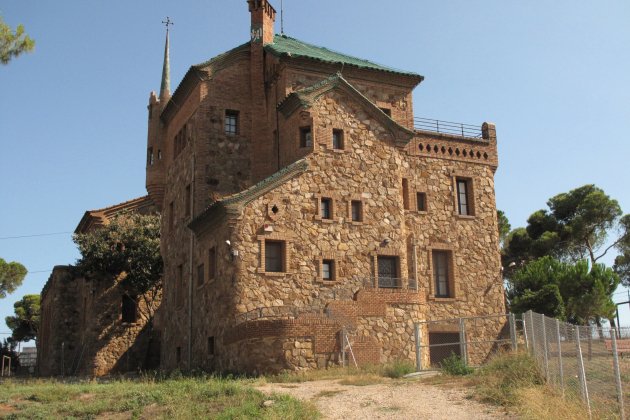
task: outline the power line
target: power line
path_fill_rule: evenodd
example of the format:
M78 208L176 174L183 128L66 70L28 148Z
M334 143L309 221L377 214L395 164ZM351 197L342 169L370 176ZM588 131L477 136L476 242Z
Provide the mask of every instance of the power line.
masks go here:
M45 233L40 234L22 235L16 236L0 237L0 240L13 239L27 238L36 237L50 236L57 235L61 235L73 233L72 231L68 231L66 232Z

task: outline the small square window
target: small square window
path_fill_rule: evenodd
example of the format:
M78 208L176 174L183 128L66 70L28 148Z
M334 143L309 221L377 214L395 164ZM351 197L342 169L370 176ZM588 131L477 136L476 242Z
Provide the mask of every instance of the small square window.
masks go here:
M384 107L379 109L384 112L387 116L391 118L391 110L390 108L386 108Z
M344 148L344 141L343 130L338 129L334 129L333 131L332 140L332 145L333 149L338 150L343 150Z
M225 110L224 128L225 134L230 135L234 135L238 134L238 118L239 112L234 110Z
M301 127L300 130L300 147L304 148L307 147L312 147L312 131L310 126L308 127Z
M361 222L363 221L362 208L362 202L358 200L352 200L351 203L351 220L354 222Z
M335 264L334 260L326 259L322 261L322 280L327 281L334 281L335 279L335 273L334 268L335 270L334 264Z
M331 219L332 217L332 199L330 198L321 198L320 203L320 217L323 219Z
M205 282L205 269L204 264L200 264L197 268L197 285L200 286Z
M215 277L216 269L216 249L213 247L208 250L208 279L212 281Z
M207 351L208 355L213 356L215 353L215 340L214 336L210 336L212 337L208 337L207 342Z
M417 200L417 211L422 212L427 212L426 193L424 192L417 192L416 196Z
M284 241L279 241L265 240L265 272L284 272L285 263L284 258Z

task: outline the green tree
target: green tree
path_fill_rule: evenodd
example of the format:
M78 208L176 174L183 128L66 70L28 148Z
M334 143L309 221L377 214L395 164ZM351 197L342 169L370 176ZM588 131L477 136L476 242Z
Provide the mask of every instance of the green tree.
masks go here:
M507 217L502 210L497 210L497 214L499 233L499 239L502 247L505 242L511 229L511 226Z
M41 311L40 308L40 295L36 294L26 295L20 300L14 303L14 308L15 316L9 316L5 318L6 323L12 332L12 340L16 342L23 341L28 341L36 338L39 331Z
M624 286L630 287L630 215L625 215L621 220L620 224L621 228L620 229L622 233L621 238L617 246L619 253L614 262L614 270L620 277Z
M79 249L81 256L76 265L80 272L88 276L98 276L104 274L114 276L120 281L120 285L130 297L141 297L146 305L140 305L138 309L145 311L148 318L152 317L157 306L157 298L161 291L161 279L163 268L163 263L160 253L160 220L158 215L145 215L134 213L121 215L113 218L109 224L103 227L84 234L77 234L73 238Z
M0 63L5 65L9 63L11 59L16 57L23 53L33 51L36 42L26 34L23 25L19 24L14 32L9 25L4 22L2 16L0 16Z
M7 294L14 292L22 283L27 273L27 269L21 264L17 262L11 262L7 263L4 259L0 258L0 298L5 298Z
M512 275L514 271L528 262L544 256L552 256L561 260L575 262L587 258L592 267L612 249L617 248L624 255L629 255L630 246L623 248L630 240L630 215L624 216L618 202L607 195L599 188L593 185L586 185L565 193L559 194L549 199L547 203L549 208L536 211L527 219L527 227L515 229L507 237L502 252L503 266L507 268L506 277ZM623 257L619 264L619 272L623 273Z
M507 294L512 312L521 313L530 310L581 325L585 325L590 322L594 322L600 325L601 319L612 319L615 311L615 305L612 299L612 294L619 284L619 276L611 269L600 263L590 266L589 260L581 260L574 263L560 261L550 256L546 256L530 262L519 268L509 280Z

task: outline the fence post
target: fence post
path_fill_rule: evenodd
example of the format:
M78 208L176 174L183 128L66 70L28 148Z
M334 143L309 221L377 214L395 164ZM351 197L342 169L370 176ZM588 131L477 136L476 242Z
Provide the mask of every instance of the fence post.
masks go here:
M593 418L592 417L589 394L586 380L581 347L580 339L579 326L575 326L576 340L576 346L578 366L578 372L581 388L582 393L582 397L587 406L589 414L589 418Z
M512 344L512 349L515 353L517 350L516 327L515 317L513 313L509 313L509 320L510 336Z
M342 360L342 366L345 367L346 363L346 342L345 331L345 327L342 327L341 332L341 340Z
M420 328L418 323L414 323L414 336L415 340L416 358L416 371L419 372L422 370L421 349L421 343Z
M622 385L621 380L619 363L617 349L616 330L613 328L611 331L612 348L613 356L613 361L616 383L616 387L620 413L620 418L623 419L625 418L625 413L624 406Z
M468 362L467 348L466 341L465 322L464 318L460 318L459 323L459 332L460 350L461 358L467 366Z
M588 328L588 360L591 361L592 359L592 335L593 329L592 325L589 325Z
M535 329L533 319L533 311L529 310L531 311L528 311L530 320L529 325L530 323L531 332L531 336L532 354L535 359L536 357L536 346Z
M560 321L556 318L556 328L558 356L559 368L560 382L562 393L563 398L565 394L564 383L564 373L563 368L562 351L561 344L560 325Z
M521 314L522 322L523 326L523 330L526 348L528 352L530 351L529 336L527 330L529 323L526 322L526 314Z
M540 314L541 321L542 325L543 350L545 373L546 381L549 382L550 378L549 366L548 353L547 339L545 314Z

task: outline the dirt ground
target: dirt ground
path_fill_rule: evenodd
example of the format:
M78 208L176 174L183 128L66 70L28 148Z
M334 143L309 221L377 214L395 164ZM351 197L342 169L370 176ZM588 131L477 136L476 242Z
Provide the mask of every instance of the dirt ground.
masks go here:
M314 403L326 419L472 419L476 420L487 419L500 419L505 420L512 417L505 414L501 409L479 403L470 399L465 389L440 388L417 381L389 381L361 386L340 384L340 379L334 380L322 380L299 383L268 383L257 388L265 393L283 393Z

